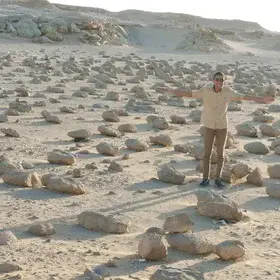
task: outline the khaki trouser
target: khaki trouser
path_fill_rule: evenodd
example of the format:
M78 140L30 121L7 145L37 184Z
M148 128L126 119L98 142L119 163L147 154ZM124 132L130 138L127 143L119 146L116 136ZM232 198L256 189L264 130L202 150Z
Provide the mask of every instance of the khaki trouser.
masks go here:
M209 179L210 169L210 162L214 141L214 140L216 136L217 158L217 162L216 179L220 179L224 163L224 152L226 143L227 135L227 128L223 129L212 129L205 127L204 134L204 146L203 167L203 179Z

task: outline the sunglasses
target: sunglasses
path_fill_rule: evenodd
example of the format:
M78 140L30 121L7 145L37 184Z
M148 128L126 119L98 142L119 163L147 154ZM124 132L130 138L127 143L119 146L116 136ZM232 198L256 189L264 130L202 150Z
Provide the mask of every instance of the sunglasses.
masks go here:
M214 80L218 82L224 82L224 79L222 78L215 78Z

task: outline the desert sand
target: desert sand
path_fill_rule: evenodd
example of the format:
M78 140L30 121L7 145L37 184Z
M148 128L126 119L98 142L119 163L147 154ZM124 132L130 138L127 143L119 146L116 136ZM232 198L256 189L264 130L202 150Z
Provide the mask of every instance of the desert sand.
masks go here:
M150 13L142 14L142 27L131 26L131 22L139 22L134 11L128 11L122 20L130 22L127 26L119 21L122 14L116 16L127 35L128 41L122 44L105 43L100 38L93 44L79 40L75 34L65 35L63 40L35 44L32 39L5 32L1 35L1 125L1 157L0 168L2 179L0 186L0 279L56 280L109 279L198 279L214 280L237 279L280 279L280 212L280 170L279 166L280 104L279 94L280 82L280 52L275 47L279 42L279 35L263 29L257 24L248 23L247 27L230 21L222 33L223 22L197 18L203 26L219 29L214 35L209 31L189 25L191 35L204 34L192 49L181 28L173 27L158 27L163 23L153 22ZM237 211L240 219L226 219L222 210L214 218L199 211L197 193L202 172L197 169L203 152L200 117L202 105L198 100L176 98L156 92L157 86L184 87L195 90L205 85L216 70L224 71L227 78L226 83L241 93L258 96L271 95L277 97L273 105L245 101L230 105L228 114L231 142L226 150L227 159L224 176L228 187L222 191L211 186L203 190L217 193L220 199L227 197L234 202L233 211ZM219 256L216 245L230 239L241 243L236 245L239 256L226 261ZM166 242L171 235L178 236L178 232L196 235L195 245L179 244L172 246ZM85 211L92 211L103 215L97 229L86 229L98 222L98 217L82 225L77 217ZM165 227L167 218L183 214L182 228L170 230ZM42 2L59 14L60 7L42 1L33 14L43 14ZM139 252L145 251L149 256L149 248L155 246L153 253L158 260L150 260ZM134 150L128 144L134 141L127 139L136 139L143 143ZM164 178L159 175L167 165L174 174L164 174ZM100 127L105 125L111 136L102 134ZM115 229L109 215L113 215L119 222ZM237 126L245 122L245 133L238 131ZM170 272L166 276L155 274L158 269ZM18 2L15 11L29 9ZM143 238L157 239L149 244L143 245ZM12 7L3 2L3 11L11 11ZM158 234L144 233L153 226ZM29 229L39 223L41 231ZM208 254L201 253L207 246L211 246ZM166 18L172 22L173 15L165 14ZM159 144L154 137L163 135ZM58 155L49 155L58 150L63 151ZM78 135L70 137L68 133L74 131ZM80 17L74 10L75 19ZM107 20L113 16L106 14ZM188 219L192 222L184 226Z

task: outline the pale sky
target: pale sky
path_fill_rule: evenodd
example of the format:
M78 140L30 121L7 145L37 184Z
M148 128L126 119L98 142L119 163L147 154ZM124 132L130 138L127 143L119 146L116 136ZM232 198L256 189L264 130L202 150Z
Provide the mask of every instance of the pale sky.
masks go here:
M97 0L81 0L77 1L73 0L50 0L50 2L54 3L101 8L111 11L118 11L130 9L158 12L166 12L183 13L200 16L208 18L235 19L257 22L267 29L280 32L280 0L230 0L194 0L190 1L176 0Z

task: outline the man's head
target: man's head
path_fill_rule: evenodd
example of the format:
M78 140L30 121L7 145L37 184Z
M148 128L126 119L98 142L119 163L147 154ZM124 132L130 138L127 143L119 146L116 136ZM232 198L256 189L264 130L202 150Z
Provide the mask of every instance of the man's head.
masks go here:
M220 91L222 89L224 82L224 74L221 72L216 72L213 77L213 80L216 91Z

